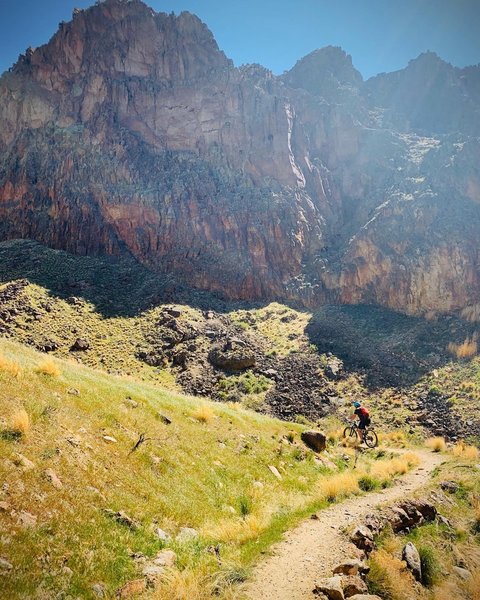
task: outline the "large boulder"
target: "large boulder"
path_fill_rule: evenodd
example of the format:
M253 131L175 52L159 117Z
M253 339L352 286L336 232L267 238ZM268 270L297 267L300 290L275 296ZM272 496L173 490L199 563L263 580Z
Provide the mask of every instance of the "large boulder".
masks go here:
M90 347L90 343L87 339L81 338L77 338L74 343L71 347L71 351L85 351L89 349Z
M302 440L308 447L317 452L321 452L325 450L326 446L326 436L323 432L316 430L309 430L302 432L301 437Z
M418 550L412 542L408 542L404 547L402 551L402 559L406 562L407 566L410 570L417 581L421 581L422 577L421 562L420 556Z
M249 348L247 346L232 342L228 342L222 347L214 347L209 353L208 358L212 365L227 371L239 371L255 366L255 353Z

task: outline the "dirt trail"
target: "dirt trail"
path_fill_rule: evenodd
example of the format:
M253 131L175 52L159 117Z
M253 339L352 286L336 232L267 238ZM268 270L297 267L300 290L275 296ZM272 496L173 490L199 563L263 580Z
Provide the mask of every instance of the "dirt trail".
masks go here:
M355 557L359 551L341 531L344 527L360 520L362 516L372 511L379 504L392 503L409 495L427 483L431 473L444 459L441 455L416 450L422 461L417 468L401 478L393 487L360 497L353 497L319 512L317 521L310 519L301 523L297 528L286 533L283 540L272 548L272 555L267 558L255 569L252 581L245 587L246 597L250 600L306 600L315 598L312 592L315 581L324 576L330 576L334 566L343 560Z

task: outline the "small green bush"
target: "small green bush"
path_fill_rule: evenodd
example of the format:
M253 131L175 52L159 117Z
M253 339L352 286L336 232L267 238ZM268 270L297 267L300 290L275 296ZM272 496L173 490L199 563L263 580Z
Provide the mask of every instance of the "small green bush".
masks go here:
M292 454L292 458L298 461L300 461L305 460L307 455L304 449L302 448L297 447L293 449Z
M312 425L311 421L306 418L305 416L298 414L296 415L295 416L294 421L299 424L307 426L311 426Z
M236 566L227 567L218 572L215 577L215 581L213 589L216 595L220 595L222 591L233 585L237 585L246 581L248 577L248 572L245 568Z
M378 489L381 487L381 482L377 479L368 474L360 477L358 481L358 484L361 490L366 491L370 491Z
M420 547L418 550L420 556L422 575L422 582L426 587L431 587L438 581L440 574L440 565L432 548L430 547Z
M259 375L257 376L250 371L245 372L247 373L237 376L225 377L219 380L218 385L219 391L219 397L223 400L227 400L231 401L234 399L237 401L241 399L241 395L248 395L259 394L268 390L271 385L271 381L263 375Z
M246 496L241 496L238 501L239 507L239 511L242 517L244 518L249 514L252 512L252 502L250 498Z
M459 481L457 481L458 487L456 491L455 490L455 495L458 500L464 501L468 500L468 493L469 491L463 482Z

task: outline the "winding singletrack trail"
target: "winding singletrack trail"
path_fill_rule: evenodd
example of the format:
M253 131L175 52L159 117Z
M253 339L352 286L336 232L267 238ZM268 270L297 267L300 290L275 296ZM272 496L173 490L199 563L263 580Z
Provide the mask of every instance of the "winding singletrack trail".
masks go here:
M342 532L343 528L361 520L363 516L371 512L380 504L392 503L405 498L427 483L433 470L445 460L441 455L423 451L414 451L421 458L421 464L415 469L398 479L393 487L359 497L353 497L319 512L317 520L310 519L303 522L296 528L286 533L283 540L272 548L272 554L256 567L251 581L245 587L246 598L250 600L313 600L314 596L312 592L315 583L320 577L331 576L333 568L339 563L357 556L359 551Z

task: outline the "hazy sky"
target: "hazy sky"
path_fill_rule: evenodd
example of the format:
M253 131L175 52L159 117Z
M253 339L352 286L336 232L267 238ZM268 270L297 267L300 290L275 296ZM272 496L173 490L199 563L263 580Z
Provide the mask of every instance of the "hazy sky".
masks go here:
M458 67L480 63L480 0L150 0L146 2L157 11L178 13L185 9L198 15L212 31L220 47L236 65L252 62L260 63L278 75L293 66L297 60L317 48L332 44L340 46L352 56L354 64L366 78L383 71L392 71L405 67L409 60L426 50L435 51L444 59ZM47 42L56 30L61 20L70 20L73 7L83 8L93 4L95 0L0 0L0 73L10 67L28 46L37 46Z

